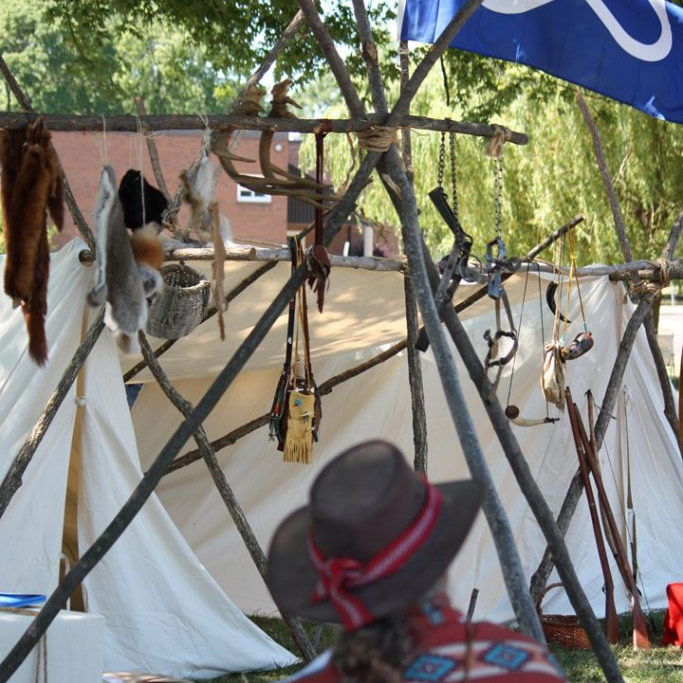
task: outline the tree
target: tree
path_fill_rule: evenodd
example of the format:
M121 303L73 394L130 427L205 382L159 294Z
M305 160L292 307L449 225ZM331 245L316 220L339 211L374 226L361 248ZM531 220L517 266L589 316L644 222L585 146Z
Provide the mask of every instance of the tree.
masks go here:
M180 28L150 22L145 32L133 28L113 30L120 20L116 17L104 17L102 32L79 33L69 19L54 15L55 5L49 0L28 3L23 0L4 0L0 5L0 52L38 111L49 113L123 113L135 111L133 97L138 94L143 96L150 111L157 113L215 113L223 111L235 94L234 79L212 67L207 60L205 48L193 44L189 32ZM11 110L15 105L6 86L4 109Z
M500 107L493 121L530 134L528 146L506 144L503 161L502 230L510 255L523 253L568 219L581 212L587 219L575 231L578 263L599 262L610 263L623 261L589 133L574 100L574 87L525 67L505 64L499 88L510 101ZM683 151L683 129L597 95L586 94L603 136L606 160L616 186L634 253L641 258L657 258L679 210L683 187L683 169L678 161ZM475 237L473 252L483 257L486 242L496 235L492 160L483 153L486 141L468 136L455 137L459 213L464 229ZM428 192L437 185L440 133L417 131L412 133L412 151L416 194L426 241L437 257L450 251L453 237L428 198ZM457 83L450 85L452 105L447 107L443 76L435 69L416 98L410 112L418 115L462 120L465 112L483 104L494 107L490 95L485 92L480 100L456 102ZM343 187L352 172L353 160L360 162L358 149L352 154L345 136L326 136L326 167L336 187ZM377 176L358 201L358 213L382 225L398 220ZM301 168L311 171L315 159L312 139L302 145ZM444 187L451 194L447 139ZM342 106L338 105L324 114L329 118L345 115ZM388 94L393 101L398 96L395 86ZM566 253L561 258L566 265L569 257Z
M92 36L99 40L112 30L118 32L134 30L146 34L151 27L161 24L167 27L172 26L187 32L195 44L206 48L206 57L215 69L235 73L253 70L280 36L297 11L297 5L290 0L270 0L266 2L251 0L217 0L193 3L186 0L167 0L160 2L153 0L54 0L50 8L51 15L67 22L77 36ZM303 30L281 52L275 72L276 80L283 74L306 81L328 68L317 45ZM333 39L349 52L349 63L355 74L360 74L363 68L362 60L356 55L357 35L351 3L337 0L324 3L324 17ZM388 44L391 38L388 27L395 14L393 3L371 2L369 14L374 25L380 27L375 37L380 44Z

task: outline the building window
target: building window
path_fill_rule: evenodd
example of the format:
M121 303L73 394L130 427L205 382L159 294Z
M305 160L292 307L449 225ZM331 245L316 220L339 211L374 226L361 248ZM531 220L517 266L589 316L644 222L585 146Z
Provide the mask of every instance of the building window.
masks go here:
M271 195L257 192L248 188L238 184L237 187L237 201L244 203L271 203L272 200Z

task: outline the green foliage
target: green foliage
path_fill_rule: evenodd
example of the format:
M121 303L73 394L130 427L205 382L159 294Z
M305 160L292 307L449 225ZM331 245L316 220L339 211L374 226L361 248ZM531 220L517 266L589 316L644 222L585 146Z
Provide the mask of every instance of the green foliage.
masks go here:
M190 3L182 0L38 0L4 0L0 5L0 51L39 111L59 113L109 113L133 111L132 95L142 94L151 113L211 113L223 111L236 92L236 85L260 63L295 14L296 6L288 0L218 0L207 3ZM442 118L498 122L529 134L529 146L506 145L504 164L503 232L510 253L521 253L580 212L587 220L576 230L578 263L622 261L611 212L594 156L590 136L574 100L575 87L535 70L450 49L420 90L411 108L414 114ZM683 127L658 121L625 106L590 94L588 98L602 134L607 163L618 193L635 257L657 257L677 212L683 189L683 171L679 160L683 144ZM274 74L276 80L285 75L294 78L292 96L304 107L303 116L348 117L347 110L311 32L301 28L279 57ZM481 253L495 233L492 161L482 153L484 140L460 135L456 141L460 217L465 229L475 237L474 253ZM414 176L421 223L430 246L439 257L450 250L452 237L426 196L437 183L439 134L415 130L412 135ZM370 111L365 69L357 47L358 35L350 2L331 0L322 4L323 17ZM391 107L398 97L395 44L389 27L394 15L393 4L373 0L368 5ZM352 177L362 154L341 134L326 138L328 172L340 190ZM397 230L398 221L377 175L358 202L358 216ZM311 141L302 147L302 166L310 170L314 164ZM416 64L428 47L416 46L410 57ZM444 185L450 191L448 163ZM6 109L13 105L6 89Z
M523 254L555 229L579 213L587 219L575 230L577 263L623 261L610 208L595 157L591 136L574 98L575 88L525 67L492 62L489 67L464 58L462 67L472 79L480 66L493 79L493 69L500 69L498 90L489 94L483 89L464 102L456 85L449 84L452 106L446 105L446 87L440 69L434 69L413 102L412 114L458 120L468 119L472 111L499 112L489 120L530 135L527 146L505 144L502 230L510 253ZM617 192L635 258L657 258L680 208L683 191L683 167L679 162L683 148L683 127L654 119L622 104L588 93L586 97L602 136L605 158ZM459 213L464 229L475 237L474 253L482 255L486 242L495 236L495 221L492 160L484 154L485 139L462 135L455 137ZM429 246L438 257L450 251L453 237L428 199L428 192L437 185L440 133L413 130L411 137L415 187L421 225ZM337 187L343 187L360 158L357 150L352 154L345 136L327 136L327 170ZM359 214L384 226L389 222L397 229L398 219L377 175L358 203ZM311 170L314 160L312 140L302 146L302 167ZM450 197L451 185L447 139L444 186ZM335 106L325 116L345 116L342 106ZM394 86L389 92L389 100L394 102L398 94Z
M272 45L276 43L296 13L297 5L289 0L271 0L265 3L254 0L217 0L210 2L189 2L183 0L67 0L54 0L50 8L51 16L67 21L77 36L99 41L106 39L112 31L116 33L135 31L141 36L157 26L174 27L188 34L193 44L202 46L206 49L205 57L215 70L239 74L249 73L260 64ZM327 69L322 53L308 32L300 30L281 53L275 71L276 80L285 75L306 82ZM351 4L342 0L324 2L323 16L332 37L342 51L348 53L350 65L359 73L363 66L356 57L357 33ZM389 43L390 33L386 27L395 16L394 3L376 1L368 4L369 14L373 24L382 28L376 34L376 40L383 44Z
M0 5L0 51L17 80L30 98L34 107L41 112L74 114L87 113L113 114L135 111L133 96L142 95L149 111L155 113L213 113L223 111L235 94L234 81L208 63L205 48L193 43L189 31L149 19L144 31L135 23L120 26L120 18L101 15L102 30L86 31L70 14L56 15L56 4L49 0L38 0L30 4L24 0L4 0ZM5 101L1 108L8 110L19 107L13 101L9 89L5 88Z

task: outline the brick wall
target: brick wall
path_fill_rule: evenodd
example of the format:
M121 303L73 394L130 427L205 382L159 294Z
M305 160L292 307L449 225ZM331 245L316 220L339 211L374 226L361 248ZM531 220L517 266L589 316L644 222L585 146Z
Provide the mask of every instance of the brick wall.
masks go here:
M118 181L129 168L139 169L141 164L147 181L156 186L145 140L133 133L53 132L53 140L74 195L89 224L93 230L92 217L102 165L105 161L114 167ZM221 212L229 219L235 239L239 241L269 244L282 244L286 242L287 230L301 231L313 218L313 210L310 205L301 203L305 220L294 210L288 225L288 200L286 196L268 196L265 201L253 202L238 199L238 186L222 171L217 181L216 194ZM172 196L178 187L180 172L190 166L199 152L201 141L201 131L168 131L155 133L162 171ZM238 155L255 160L254 163L235 162L236 168L242 173L260 175L258 160L259 132L243 131L238 144L233 151ZM272 162L281 168L296 167L300 141L289 141L286 133L277 133L274 138L271 153ZM345 241L351 237L351 255L362 255L362 234L354 228L343 227L329 248L332 253L341 253ZM376 237L376 245L383 255L392 256L398 253L397 239L392 231ZM66 210L66 222L64 232L53 237L53 248L57 249L80 233ZM184 207L180 214L180 224L186 224L189 216L188 208Z
M145 141L135 134L110 132L105 135L101 133L53 132L53 140L75 197L92 229L92 218L101 168L105 158L104 149L106 139L106 160L114 169L119 180L129 168L140 169L140 159L146 179L156 186ZM221 212L229 218L235 239L240 240L280 244L286 242L287 220L287 198L283 196L272 196L265 202L253 203L238 201L237 185L222 171L217 182L217 197ZM198 154L201 143L201 131L170 131L155 134L162 170L171 195L176 191L180 171L189 167ZM258 154L259 133L244 131L234 153L255 160L253 164L238 162L234 163L240 172L259 175ZM276 134L271 152L272 163L287 169L289 143L286 134ZM52 241L55 249L79 234L67 210L65 230ZM188 212L185 208L181 213L181 223L187 220Z

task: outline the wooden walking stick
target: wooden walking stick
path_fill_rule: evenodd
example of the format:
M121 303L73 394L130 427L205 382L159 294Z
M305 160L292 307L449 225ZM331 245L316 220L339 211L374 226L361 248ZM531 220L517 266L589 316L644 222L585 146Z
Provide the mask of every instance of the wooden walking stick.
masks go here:
M566 391L567 399L567 409L578 456L580 472L586 495L599 557L605 583L604 587L605 593L605 632L609 643L614 644L618 643L618 622L614 596L614 586L603 537L595 499L590 481L588 460L584 446L579 432L575 407L571 400L571 394L568 387Z
M568 401L572 403L579 435L585 451L589 468L597 487L599 501L607 520L609 530L614 542L616 551L614 556L620 573L627 588L631 595L631 609L633 625L633 649L649 649L650 645L647 624L640 605L638 589L630 567L623 543L606 492L599 468L597 464L597 455L588 438L577 409L571 398L571 394L567 388L566 392Z

